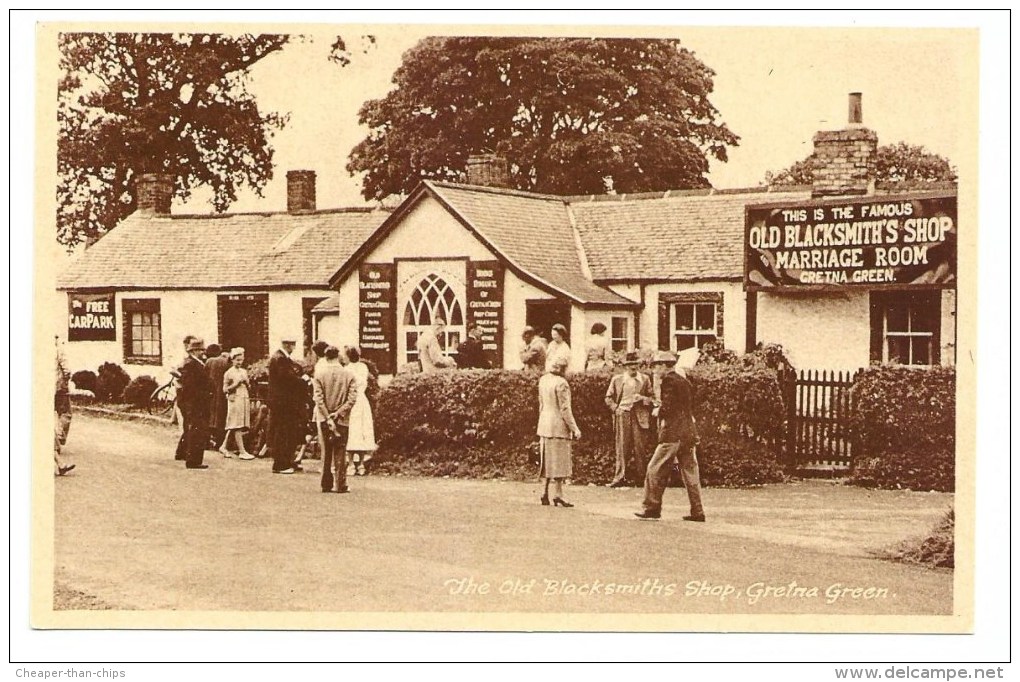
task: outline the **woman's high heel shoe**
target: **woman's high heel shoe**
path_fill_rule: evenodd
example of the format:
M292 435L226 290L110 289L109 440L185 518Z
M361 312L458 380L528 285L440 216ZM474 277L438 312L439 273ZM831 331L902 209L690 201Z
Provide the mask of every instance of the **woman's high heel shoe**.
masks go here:
M544 506L549 506L550 502L548 495L543 495L540 499L541 504Z
M572 508L574 505L562 499L562 498L557 497L552 499L554 506L561 506L565 508Z

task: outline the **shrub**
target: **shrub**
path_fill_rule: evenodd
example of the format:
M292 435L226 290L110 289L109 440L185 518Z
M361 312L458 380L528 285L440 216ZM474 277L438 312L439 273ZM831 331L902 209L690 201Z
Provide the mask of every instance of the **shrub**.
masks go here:
M953 368L937 367L924 369L888 365L869 368L856 377L852 391L851 428L856 440L849 482L855 485L923 490L953 491L955 486L955 372Z
M89 370L81 370L74 373L71 377L71 381L73 382L76 389L81 390L89 391L94 393L96 388L97 377L96 373Z
M144 408L148 403L149 399L158 386L157 381L152 377L148 375L142 375L132 380L125 388L122 395L122 401L138 408Z
M537 470L536 426L538 417L537 374L502 370L464 370L422 374L398 375L380 395L375 421L380 450L377 460L380 469L420 474L512 478L521 479L535 477ZM783 480L777 456L781 444L785 411L774 374L762 368L747 370L738 366L722 365L695 369L690 375L695 388L695 413L702 439L698 450L703 484L710 485L749 485ZM573 411L583 438L574 445L573 480L578 483L611 481L615 460L612 418L603 400L612 372L608 370L567 375L572 391Z
M120 400L125 389L130 382L130 378L126 371L117 364L107 362L100 365L95 387L95 394L97 399L106 402L114 402Z
M951 509L939 522L926 537L916 540L905 542L888 552L885 556L890 559L907 563L914 563L934 567L953 568L955 564L955 522L954 513Z

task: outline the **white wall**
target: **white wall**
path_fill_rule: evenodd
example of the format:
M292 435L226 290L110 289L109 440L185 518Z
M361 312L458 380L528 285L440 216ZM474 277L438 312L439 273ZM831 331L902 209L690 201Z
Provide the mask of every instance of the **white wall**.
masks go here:
M846 290L837 292L796 293L776 294L761 292L758 296L758 325L757 338L759 342L781 344L792 364L798 369L854 370L870 365L870 296L867 290Z
M944 289L941 296L940 361L943 366L955 366L957 360L956 355L957 350L956 333L956 315L957 295L955 289Z
M208 344L217 340L218 330L217 295L240 292L199 290L174 290L168 291L143 290L116 292L116 342L65 342L64 350L71 372L86 369L94 371L104 362L114 362L121 365L130 376L151 375L159 381L169 377L170 370L179 364L184 355L183 338L189 334L199 336ZM125 363L123 351L123 299L160 299L162 364L158 365ZM306 297L327 297L333 293L325 289L269 291L269 343L271 351L276 348L282 335L294 336L300 343L303 333L301 298ZM61 337L66 338L67 329L66 310L66 294L64 294L64 306L61 310Z
M466 257L476 260L491 260L495 256L455 218L432 197L428 196L416 205L391 232L366 258L367 262L391 262L396 258L439 258Z

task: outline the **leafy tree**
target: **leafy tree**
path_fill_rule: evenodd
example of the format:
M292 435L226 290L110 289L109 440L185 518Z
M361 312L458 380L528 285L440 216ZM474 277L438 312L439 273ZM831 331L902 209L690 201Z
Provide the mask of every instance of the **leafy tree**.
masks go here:
M236 199L238 187L245 184L260 192L272 175L270 136L285 123L285 116L261 112L248 88L249 67L286 45L287 35L168 34L146 33L64 33L59 37L61 78L58 93L58 241L69 247L98 238L135 209L135 183L140 173L159 172L175 178L175 197L186 199L198 185L212 187L214 209L223 211Z
M392 194L409 192L422 178L459 179L471 153L495 152L509 161L510 181L516 188L553 193L600 193L611 187L620 193L707 186L708 157L726 161L727 147L736 145L739 138L728 129L709 100L714 73L676 40L551 38L437 37L424 39L406 53L392 80L396 87L385 98L367 101L360 111L360 120L371 132L352 152L346 169L353 174L365 173L362 192L366 198L380 199Z
M892 182L915 181L919 182L952 181L957 179L956 170L948 159L937 154L930 152L922 146L900 142L878 147L876 154L876 181ZM811 155L778 172L766 172L765 183L776 186L809 185L813 183L816 158L813 152Z

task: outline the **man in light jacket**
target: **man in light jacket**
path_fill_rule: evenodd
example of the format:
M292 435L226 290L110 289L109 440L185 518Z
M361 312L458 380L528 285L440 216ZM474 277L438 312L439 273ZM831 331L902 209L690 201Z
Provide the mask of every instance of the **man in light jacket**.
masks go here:
M347 462L346 451L350 412L357 398L357 390L354 375L339 363L339 349L330 345L325 351L326 364L316 370L313 380L313 395L322 443L322 468L321 489L323 493L345 493L350 492L346 483Z
M613 414L616 460L616 467L610 487L622 487L628 484L628 471L633 471L633 482L639 486L643 481L649 447L645 435L651 424L651 408L653 401L652 382L646 375L638 371L639 360L636 353L631 352L624 363L625 371L613 376L605 396L605 402Z

